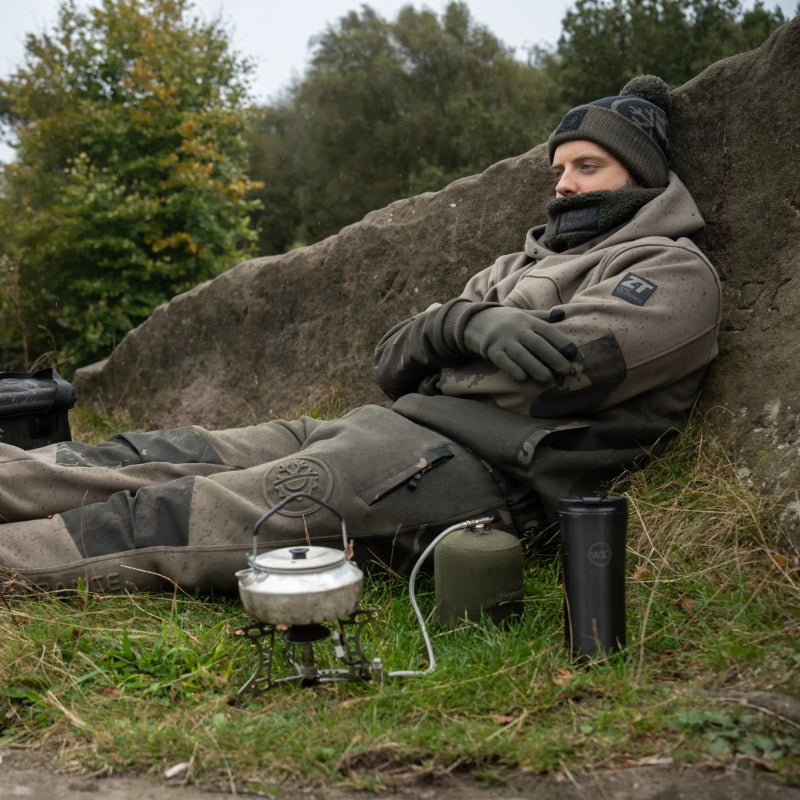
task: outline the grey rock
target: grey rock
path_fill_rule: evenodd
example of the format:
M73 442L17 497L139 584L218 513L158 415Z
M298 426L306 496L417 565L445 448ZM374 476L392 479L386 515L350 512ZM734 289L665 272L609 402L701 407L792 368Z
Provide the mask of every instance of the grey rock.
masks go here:
M247 261L159 307L145 323L127 335L106 361L78 371L74 380L81 399L127 415L144 427L167 427L195 423L211 427L233 426L310 411L334 395L344 407L385 400L372 377L372 349L388 326L458 292L468 277L503 253L521 250L525 229L543 220L543 206L552 194L544 144L526 153L497 163L479 175L457 181L440 191L396 202L317 244L281 255ZM800 67L800 17L795 17L758 49L718 62L673 93L672 126L676 170L692 191L708 224L700 242L721 273L724 285L724 316L720 355L709 374L700 408L719 442L739 466L741 476L760 490L787 493L785 512L788 527L799 530L800 504L792 494L800 483L800 341L794 325L800 314L800 96L796 85Z
M786 493L785 523L796 534L800 527L800 506L795 495L800 479L800 342L796 327L800 306L800 146L800 97L796 78L800 64L800 17L795 17L759 48L716 63L674 93L672 112L677 171L695 196L708 225L700 244L718 268L723 280L724 304L720 351L706 383L701 409L715 434L739 468L740 477L762 492Z

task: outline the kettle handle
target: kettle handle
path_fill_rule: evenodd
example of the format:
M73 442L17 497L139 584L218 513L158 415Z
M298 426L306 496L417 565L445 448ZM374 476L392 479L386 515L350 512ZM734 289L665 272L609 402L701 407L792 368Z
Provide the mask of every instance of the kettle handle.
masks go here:
M332 513L340 520L343 542L343 546L346 554L348 547L348 542L345 521L342 515L335 509L323 501L306 492L299 491L289 495L282 500L258 519L253 528L253 558L257 557L257 539L260 526L270 517L279 511L290 502L301 498L305 498L311 500Z

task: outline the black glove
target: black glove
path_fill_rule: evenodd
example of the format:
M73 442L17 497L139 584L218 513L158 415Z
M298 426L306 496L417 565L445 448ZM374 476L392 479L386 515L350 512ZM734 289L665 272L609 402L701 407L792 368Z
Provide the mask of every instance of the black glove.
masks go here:
M516 380L523 381L529 378L539 382L546 382L558 375L564 375L570 372L570 361L577 353L577 346L554 325L542 318L548 313L501 306L485 308L470 318L464 329L463 338L466 348L471 352L488 360L505 373ZM560 317L549 316L548 319L564 318L562 313Z

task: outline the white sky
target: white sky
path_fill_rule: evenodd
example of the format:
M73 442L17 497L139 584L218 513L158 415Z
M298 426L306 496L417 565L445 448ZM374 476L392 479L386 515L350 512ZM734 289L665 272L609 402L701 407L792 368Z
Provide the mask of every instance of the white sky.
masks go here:
M302 74L308 52L309 39L350 11L360 9L362 0L195 0L194 7L199 16L210 19L219 15L233 34L234 48L257 61L253 91L256 101L264 101L286 87L294 74ZM485 25L508 46L522 49L526 44L556 43L565 11L574 4L573 0L466 0L474 20ZM41 33L52 28L56 21L59 0L0 0L2 23L0 27L0 75L8 75L22 62L25 34ZM394 20L400 8L408 4L442 14L448 0L363 0L386 20ZM78 0L78 7L85 8L95 4L87 0Z
M293 76L302 76L306 63L309 39L348 12L361 8L361 0L195 0L194 7L199 16L210 19L219 15L232 34L234 48L255 61L252 89L255 102L265 103L288 85ZM527 45L555 44L561 32L561 21L566 11L575 5L575 0L465 0L474 21L484 25L506 45L515 49L519 57L523 57ZM56 21L59 0L0 0L0 77L9 76L23 61L25 34L39 34L52 29ZM441 14L448 0L365 0L367 4L386 20L394 20L400 8L409 4ZM765 0L766 8L780 6L788 18L794 13L797 0ZM10 151L0 144L0 161L8 160ZM83 8L100 3L78 0L78 6ZM755 0L745 0L744 5L750 8Z

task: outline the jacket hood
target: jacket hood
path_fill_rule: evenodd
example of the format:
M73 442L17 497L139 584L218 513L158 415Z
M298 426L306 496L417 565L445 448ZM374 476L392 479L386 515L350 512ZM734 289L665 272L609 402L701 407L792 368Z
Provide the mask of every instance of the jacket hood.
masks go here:
M558 255L579 254L593 248L610 246L645 237L660 236L675 240L681 237L692 237L704 228L705 224L701 214L687 188L674 172L670 172L668 184L664 191L641 208L629 221L607 233L601 235L567 251L563 251ZM546 225L540 225L529 230L526 236L525 251L528 256L538 259L555 252L542 245L539 239L544 233Z

